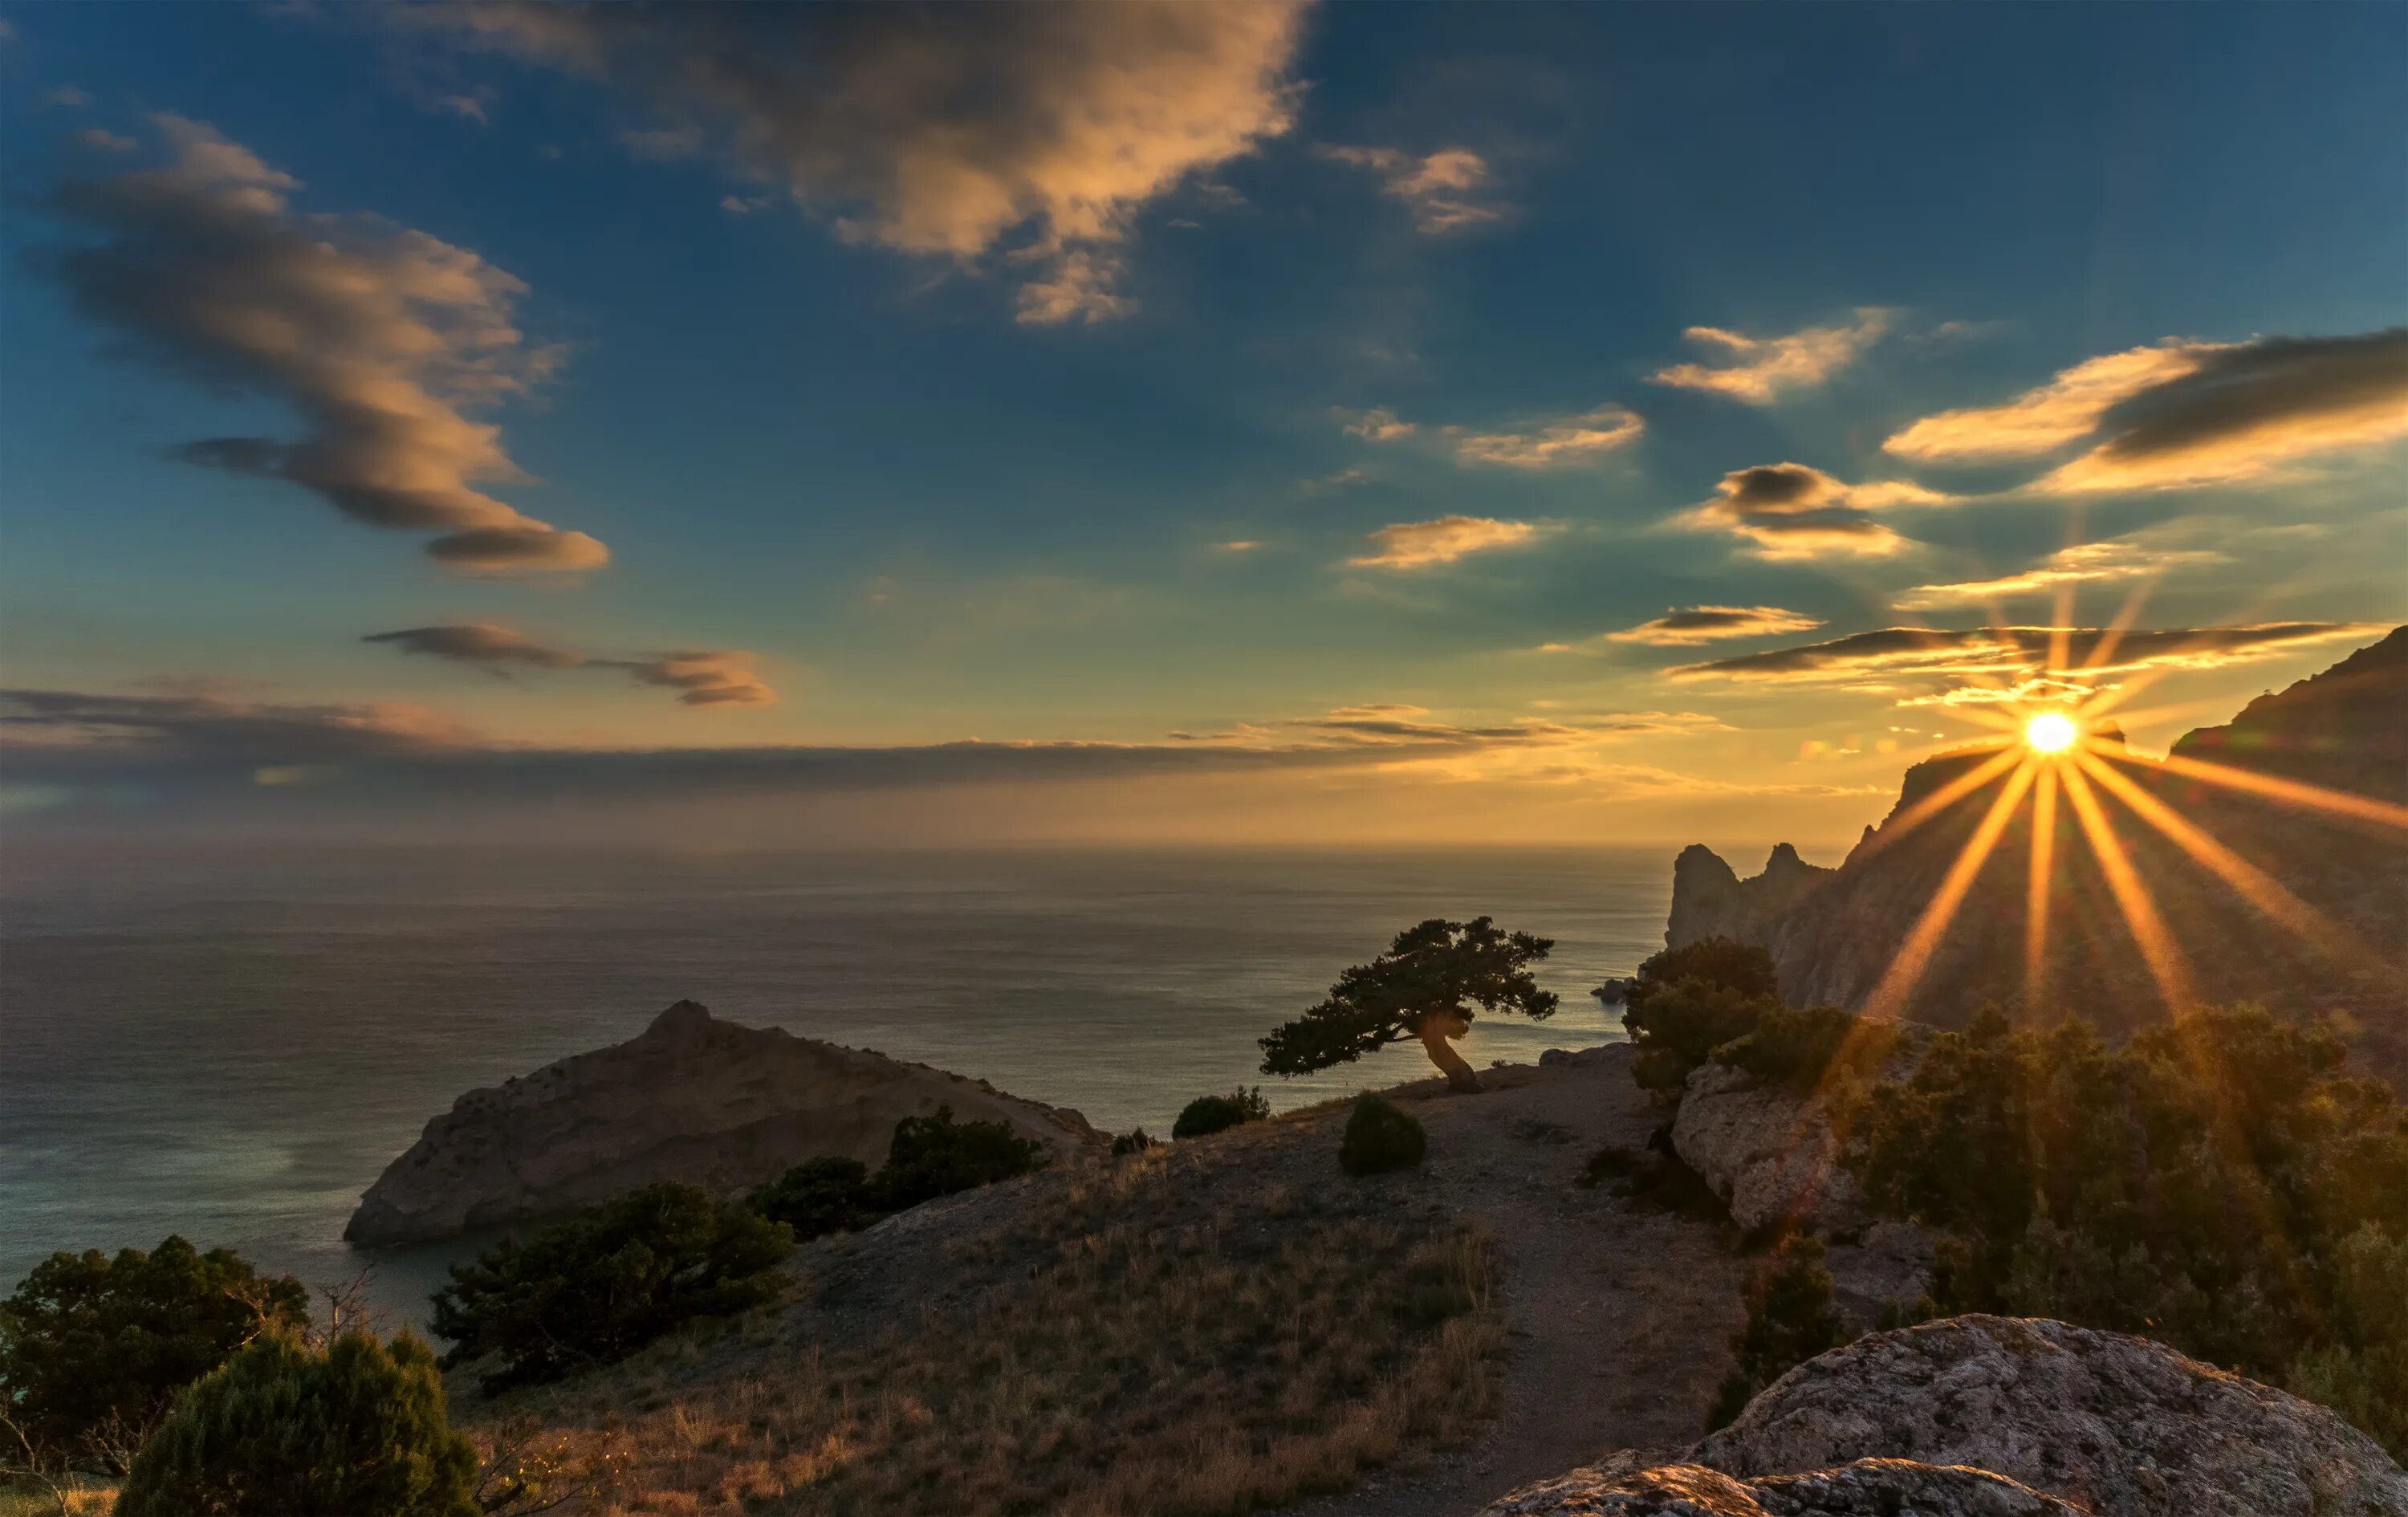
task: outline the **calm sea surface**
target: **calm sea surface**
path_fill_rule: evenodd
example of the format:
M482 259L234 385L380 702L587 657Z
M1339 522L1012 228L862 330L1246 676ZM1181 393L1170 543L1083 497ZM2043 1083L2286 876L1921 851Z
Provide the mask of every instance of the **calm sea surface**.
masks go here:
M411 1317L452 1250L397 1251L372 1261L338 1241L362 1189L462 1092L634 1034L670 1001L692 996L720 1015L934 1064L1083 1114L1112 1131L1142 1123L1160 1136L1192 1095L1256 1081L1281 1108L1431 1072L1414 1045L1310 1080L1263 1080L1254 1040L1413 920L1484 913L1558 940L1541 979L1564 1003L1552 1023L1484 1018L1462 1047L1476 1066L1621 1037L1587 989L1659 947L1670 885L1668 852L1236 852L1197 851L667 856L339 851L58 857L13 848L0 855L0 1291L51 1250L153 1245L171 1231L328 1283L377 1264L379 1297Z

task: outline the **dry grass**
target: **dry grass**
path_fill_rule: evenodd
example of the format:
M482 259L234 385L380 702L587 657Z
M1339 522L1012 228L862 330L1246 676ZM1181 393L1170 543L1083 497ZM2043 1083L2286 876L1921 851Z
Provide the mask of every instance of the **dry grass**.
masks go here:
M669 1344L607 1374L510 1401L575 1440L610 1440L625 1456L627 1478L601 1510L612 1513L1059 1513L1066 1517L1240 1513L1349 1487L1373 1467L1419 1465L1432 1449L1462 1444L1495 1410L1505 1326L1492 1301L1495 1252L1485 1238L1398 1200L1405 1192L1260 1183L1192 1192L1193 1169L1155 1153L1135 1155L1037 1196L1005 1230L943 1246L946 1270L990 1283L865 1340L838 1345L817 1338L809 1310L767 1314L710 1343Z
M63 1506L67 1517L108 1517L116 1505L116 1484L92 1481L82 1477L61 1477L61 1492L55 1496L46 1483L22 1476L0 1476L0 1517L58 1517Z

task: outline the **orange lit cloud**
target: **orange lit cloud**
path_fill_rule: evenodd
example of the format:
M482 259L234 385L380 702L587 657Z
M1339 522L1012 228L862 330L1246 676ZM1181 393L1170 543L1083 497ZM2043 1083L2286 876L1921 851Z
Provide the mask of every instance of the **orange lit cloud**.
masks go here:
M1760 557L1787 560L1842 556L1888 556L1908 546L1908 540L1870 513L1897 507L1948 505L1954 498L1904 481L1881 481L1851 485L1819 470L1794 462L1740 469L1723 477L1715 497L1675 518L1675 523L1696 529L1729 532L1753 542Z
M1394 411L1383 408L1375 408L1359 411L1333 407L1330 413L1347 435L1373 441L1384 442L1398 441L1415 436L1419 430L1418 424L1401 420Z
M594 668L619 670L638 683L680 691L680 703L692 706L774 704L777 694L755 672L756 654L738 650L688 650L638 657L600 657L545 643L505 625L471 623L427 625L366 636L362 641L396 647L403 651L472 665L495 674L506 674L512 666L552 669Z
M1420 157L1391 148L1326 146L1318 150L1325 158L1368 170L1380 178L1383 191L1409 207L1417 229L1426 234L1440 234L1499 220L1502 210L1481 197L1491 187L1488 165L1479 154L1460 147L1444 149Z
M645 99L661 121L652 136L719 155L748 180L777 185L847 239L968 263L994 253L1032 271L1018 293L1018 319L1030 324L1104 320L1128 311L1120 250L1140 208L1196 177L1288 130L1297 93L1287 77L1300 36L1301 0L1180 0L1134 6L1104 0L958 8L935 26L909 7L585 6L487 0L392 7L394 22L618 86Z
M382 528L440 532L426 550L442 563L472 573L597 569L609 556L595 538L534 520L473 487L477 482L524 478L502 448L498 429L467 412L530 390L558 364L558 350L529 347L513 322L523 284L466 250L372 218L302 214L288 204L299 182L204 124L165 114L152 119L168 152L164 165L66 181L54 197L59 211L105 234L106 241L61 252L56 270L82 310L133 336L150 356L228 387L289 402L306 424L297 441L240 436L192 441L179 451L189 462L302 485L352 520Z
M1670 611L1664 616L1605 636L1605 641L1656 646L1692 646L1712 641L1810 631L1824 625L1821 620L1776 607L1748 607L1705 606Z
M2172 488L2249 480L2312 456L2374 446L2408 436L2408 329L2397 328L2349 336L2260 338L2235 344L2172 342L2089 360L2004 406L1946 412L1922 420L1887 440L1887 451L1923 462L1974 463L2038 456L2080 443L2085 450L2035 482L2034 489L2057 494Z
M1375 551L1347 560L1351 566L1404 570L1448 565L1470 555L1526 546L1540 536L1542 528L1533 523L1461 515L1452 515L1429 521L1391 524L1369 534Z
M1927 609L1965 605L1981 605L2053 591L2064 586L2154 578L2173 569L2230 562L2229 555L2210 550L2160 548L2125 539L2074 545L2058 551L2020 573L1990 580L1917 586L1899 594L1894 603L1901 609Z
M1636 440L1645 429L1642 419L1623 406L1609 404L1579 415L1540 419L1527 423L1521 430L1484 432L1451 427L1443 430L1453 438L1458 462L1535 470L1586 465Z
M1784 393L1818 385L1850 365L1890 328L1891 313L1879 308L1859 308L1854 325L1810 328L1783 336L1757 339L1719 328L1697 326L1683 333L1690 342L1720 350L1729 360L1721 365L1684 364L1663 368L1650 377L1653 383L1705 391L1754 405L1770 405Z

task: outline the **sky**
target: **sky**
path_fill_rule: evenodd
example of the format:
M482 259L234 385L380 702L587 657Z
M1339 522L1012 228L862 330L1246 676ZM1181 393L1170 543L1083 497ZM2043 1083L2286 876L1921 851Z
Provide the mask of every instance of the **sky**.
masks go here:
M1978 734L1963 708L2152 680L2127 734L2146 750L2331 663L2408 616L2408 8L2366 7L1141 5L956 7L203 6L0 7L0 817L12 829L861 844L992 841L1842 843L1888 809L1905 764ZM2050 668L2050 625L2130 633L2061 639L2093 668Z

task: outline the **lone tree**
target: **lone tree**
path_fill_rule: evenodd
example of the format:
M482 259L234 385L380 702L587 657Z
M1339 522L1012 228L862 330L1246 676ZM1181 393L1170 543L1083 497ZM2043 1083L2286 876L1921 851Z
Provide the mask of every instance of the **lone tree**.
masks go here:
M1265 1074L1296 1075L1331 1067L1407 1038L1417 1038L1455 1090L1471 1092L1481 1088L1474 1071L1448 1043L1467 1032L1474 1005L1484 1010L1511 1009L1537 1020L1551 1017L1557 1009L1557 996L1540 989L1526 966L1548 956L1554 940L1518 932L1506 934L1484 915L1467 923L1431 918L1398 935L1388 952L1369 964L1347 968L1325 1000L1260 1040Z

